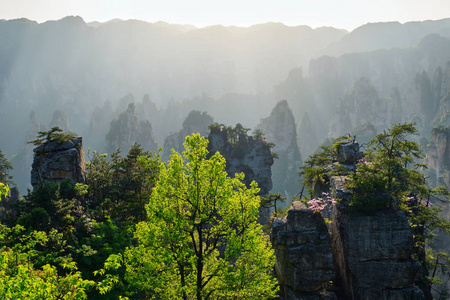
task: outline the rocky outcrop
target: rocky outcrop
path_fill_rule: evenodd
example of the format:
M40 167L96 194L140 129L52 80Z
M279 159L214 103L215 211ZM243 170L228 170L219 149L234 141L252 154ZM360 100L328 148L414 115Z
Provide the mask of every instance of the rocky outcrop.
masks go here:
M164 150L162 157L163 161L167 161L169 159L171 152L170 150L173 149L181 154L184 150L183 144L187 135L191 135L193 133L200 133L201 136L206 136L208 133L208 129L210 125L214 122L211 116L205 112L201 112L196 110L192 110L186 118L183 123L183 127L178 133L173 133L166 138L164 142Z
M444 185L448 190L450 186L450 128L434 128L432 131L431 143L427 155L428 175L432 186L439 186ZM438 236L434 240L432 248L437 252L448 253L448 249L450 249L450 235L442 232L438 232ZM444 197L431 198L431 203L435 206L441 207L440 217L450 221L450 201ZM439 272L439 269L436 274L437 277L441 278L442 284L434 288L433 292L438 293L442 289L446 291L450 290L450 280L448 276ZM438 298L438 295L434 295Z
M306 111L305 113L303 113L297 130L298 136L297 140L300 152L301 152L301 157L306 158L314 152L319 146L320 142L315 126L313 126L309 115Z
M272 175L273 187L272 192L276 193L280 193L288 198L292 197L299 192L298 183L298 168L301 164L300 152L297 143L297 136L295 120L291 109L286 99L278 102L272 111L269 117L262 119L257 128L265 134L267 141L275 144L272 151L276 153L278 158L274 162L272 169Z
M121 113L118 118L111 122L110 129L106 137L107 152L111 153L119 148L127 152L134 143L138 143L146 151L155 151L158 147L153 135L152 126L148 120L139 120L136 113L136 107L134 103L129 103L127 110Z
M295 201L286 216L273 219L271 235L271 241L275 251L276 259L275 270L280 283L281 290L280 295L283 299L336 299L336 295L330 292L326 292L326 288L330 286L330 281L334 281L335 273L327 228L321 215L310 210L303 203Z
M72 135L77 135L70 128L69 122L67 117L64 111L60 109L56 109L58 110L55 110L52 116L52 119L49 126L50 128L57 127L58 127L63 130L63 131Z
M329 228L331 232L331 246L337 271L337 283L346 299L425 299L423 292L414 284L422 274L422 267L420 263L412 258L416 252L413 239L413 233L406 216L403 211L397 211L393 209L375 212L371 215L351 214L346 210L345 203L334 207Z
M450 188L450 171L449 173L450 165L450 128L434 128L432 131L431 143L427 154L427 163L429 171L429 177L433 186L445 185L448 188Z
M369 122L377 128L384 128L384 124L386 123L386 114L388 102L380 99L377 91L372 83L369 79L362 77L355 82L352 91L344 96L337 105L334 122L331 131L331 135L337 137L349 133L351 134L366 123Z
M329 209L324 211L324 215L329 219L328 228L331 234L331 247L336 268L336 283L342 296L346 299L387 299L425 299L423 292L415 284L422 274L422 266L419 261L412 259L417 253L413 237L413 232L406 214L398 208L393 208L372 211L371 213L357 212L347 206L352 196L351 191L346 188L346 175L330 177L330 191L334 197L341 200L337 204L331 205ZM353 166L361 156L358 143L353 142L341 145L338 149L338 160L344 167Z
M357 162L358 159L362 157L362 153L360 152L360 148L359 144L354 141L343 144L340 144L337 150L337 161L345 165L352 165Z
M317 294L314 299L321 299L325 292L334 291L338 299L359 300L381 299L385 300L408 299L414 300L425 299L424 293L416 284L423 274L423 266L419 261L412 258L418 255L414 240L414 233L404 212L397 208L393 207L368 213L351 209L348 204L352 196L352 191L347 189L345 169L353 169L361 154L358 143L353 141L346 144L341 144L338 150L338 160L333 164L342 166L342 175L330 177L328 189L333 197L340 199L337 203L329 200L327 205L317 209L322 212L314 212L301 203L295 203L284 218L275 218L272 225L271 239L276 255L276 271L282 287L282 296L286 299L308 299L303 294ZM324 289L319 294L319 286ZM327 280L334 283L327 285ZM325 226L324 217L328 220ZM328 298L335 294L327 294ZM318 199L324 203L322 198Z
M253 181L257 182L260 189L259 195L267 195L272 188L272 175L271 168L274 162L269 145L261 138L255 138L246 134L239 134L235 137L232 137L233 134L226 127L216 126L211 128L208 138L209 142L208 146L209 154L212 155L218 151L226 160L226 170L229 175L233 177L237 173L243 172L245 176L244 182L248 185Z
M52 140L41 145L34 149L34 158L31 173L31 183L34 189L38 188L41 183L46 182L60 183L68 181L73 185L77 183L85 183L85 173L86 169L81 137L76 137L64 142L60 142L56 140Z

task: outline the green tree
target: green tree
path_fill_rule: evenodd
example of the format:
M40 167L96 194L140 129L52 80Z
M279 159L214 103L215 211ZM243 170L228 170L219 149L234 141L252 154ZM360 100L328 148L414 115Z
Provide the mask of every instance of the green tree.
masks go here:
M144 151L136 142L131 148L125 157L120 155L120 149L112 154L109 161L106 154L100 154L94 151L93 157L87 164L86 182L89 187L86 197L88 202L88 205L97 221L104 221L109 217L116 220L137 222L146 219L145 203L147 203L158 175L160 159L159 154Z
M409 123L392 125L390 129L376 136L369 144L368 150L365 154L365 159L359 162L355 171L350 173L347 185L352 191L352 197L350 201L350 207L357 211L368 213L375 210L388 208L401 209L407 213L410 224L413 229L416 246L418 251L417 258L423 264L425 275L420 283L420 287L425 293L427 298L431 298L431 286L436 283L435 270L429 275L427 269L447 268L444 273L448 273L448 257L447 253L436 253L432 248L433 239L437 230L450 234L450 222L439 216L440 208L431 204L432 198L438 195L444 196L449 194L443 187L432 189L427 186L426 178L421 170L427 165L418 162L424 156L418 143L410 140L411 136L418 135L415 124Z
M229 178L225 170L225 160L218 152L208 159L207 140L198 134L186 137L184 155L173 152L167 165L161 163L159 178L153 191L147 208L148 220L138 224L135 235L138 240L138 245L127 250L123 256L126 269L125 277L131 290L139 289L150 298L161 299L265 299L276 296L277 287L271 271L274 263L273 251L270 247L267 236L263 235L261 226L256 223L260 201L257 195L259 189L254 181L248 189L242 182L243 174L236 174L235 178Z
M64 130L56 126L52 128L48 131L44 131L38 132L37 139L35 140L29 141L28 143L38 146L54 141L56 141L59 143L63 143L75 137L71 134L67 133L62 133L63 131Z
M412 195L416 195L420 198L427 197L429 192L426 186L425 178L419 169L425 165L416 162L423 157L422 151L419 144L409 139L413 135L419 135L413 123L407 123L405 124L393 124L390 129L379 134L374 139L369 142L368 149L365 155L365 160L360 163L356 171L350 174L348 186L353 192L353 196L351 201L351 205L358 209L372 210L378 208L385 208L390 206L391 204L400 205L401 200Z
M0 225L0 299L87 299L86 291L94 287L96 282L83 279L74 262L70 261L61 264L64 275L59 274L57 268L51 264L46 264L39 268L34 266L39 259L40 253L35 249L44 246L51 240L45 232L33 231L26 234L24 228L19 225L12 228Z
M343 136L336 139L329 145L321 145L317 151L309 156L308 157L300 168L299 174L303 180L302 190L300 194L301 199L303 196L305 186L311 199L317 195L327 190L331 176L345 172L341 165L332 163L337 160L337 151L340 145L345 142L349 142L348 137Z

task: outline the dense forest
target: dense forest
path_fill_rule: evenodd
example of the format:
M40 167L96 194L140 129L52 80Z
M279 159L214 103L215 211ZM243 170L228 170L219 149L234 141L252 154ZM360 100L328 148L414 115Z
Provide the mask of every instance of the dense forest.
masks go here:
M62 20L39 23L26 19L0 20L0 92L0 183L2 198L0 244L1 248L0 295L6 299L107 299L128 297L134 299L262 299L300 297L288 293L333 293L330 299L396 298L395 289L408 293L423 293L424 299L448 297L450 260L449 256L450 204L447 197L450 186L450 19L404 23L367 23L350 32L330 27L287 26L276 22L245 27L212 26L207 28L133 20L86 23L81 17L67 17ZM393 295L380 296L355 279L347 281L351 257L344 273L329 269L325 280L304 291L289 281L292 276L282 239L282 232L289 232L291 217L305 208L319 233L330 241L333 253L323 257L337 257L336 248L345 247L344 256L353 250L335 232L354 224L356 216L395 212L406 221L404 244L414 250L391 250L402 254L392 259L410 277L406 283L382 287ZM336 192L348 189L354 194L348 199L337 197ZM341 189L335 176L345 177L345 188ZM352 155L341 151L357 144Z

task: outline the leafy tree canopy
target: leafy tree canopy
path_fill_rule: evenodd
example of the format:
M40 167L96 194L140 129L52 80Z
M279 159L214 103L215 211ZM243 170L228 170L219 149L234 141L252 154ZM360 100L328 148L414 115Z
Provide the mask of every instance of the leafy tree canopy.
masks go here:
M138 240L138 245L127 250L123 256L126 269L125 278L132 290L139 290L150 298L161 299L266 299L276 296L277 287L271 271L274 261L273 250L270 248L268 238L262 234L261 226L256 223L260 201L257 195L259 189L254 181L248 189L242 182L243 174L236 174L236 178L229 178L225 170L225 160L218 152L208 159L207 140L198 134L187 137L184 145L186 150L182 155L173 151L168 164L161 163L159 178L153 190L147 209L148 219L138 224L135 235Z

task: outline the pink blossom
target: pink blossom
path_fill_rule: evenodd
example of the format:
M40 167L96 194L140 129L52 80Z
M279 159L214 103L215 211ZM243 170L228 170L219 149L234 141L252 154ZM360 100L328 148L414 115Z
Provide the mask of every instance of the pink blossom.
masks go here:
M336 200L329 195L329 193L323 193L321 194L326 195L326 199L320 197L316 198L318 199L314 198L307 202L308 206L309 209L313 211L321 211L325 209L329 204L336 204Z

